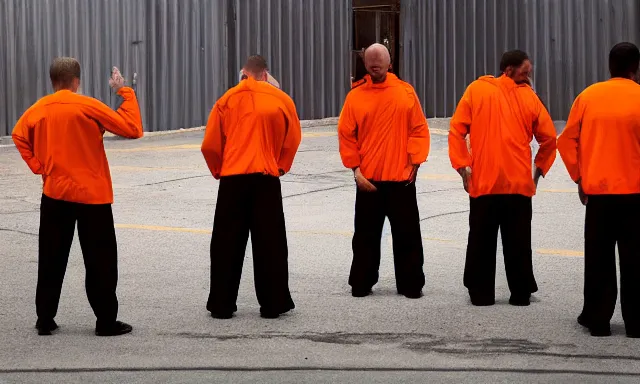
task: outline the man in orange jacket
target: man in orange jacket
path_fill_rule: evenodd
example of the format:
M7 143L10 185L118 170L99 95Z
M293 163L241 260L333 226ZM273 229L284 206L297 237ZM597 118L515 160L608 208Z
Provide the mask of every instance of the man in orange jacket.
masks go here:
M613 315L617 300L616 261L615 248L617 243L619 253L622 315L625 323L627 337L640 337L640 260L638 253L640 242L637 228L640 215L640 86L637 82L640 59L640 50L632 43L619 43L611 49L609 57L610 80L592 85L583 91L575 100L565 128L558 140L558 150L572 179L577 183L581 200L586 205L584 306L578 322L589 329L593 336L610 336L610 320Z
M211 111L201 149L213 177L220 180L211 243L211 286L207 306L213 318L229 319L237 309L236 303L248 237L251 232L256 292L262 317L275 318L295 307L288 286L288 252L280 182L279 178L290 170L301 139L301 127L293 100L284 92L268 83L266 60L260 56L250 56L243 70L248 77L228 91L218 100Z
M113 194L110 172L102 140L105 130L130 139L144 136L137 98L132 89L123 86L124 80L115 67L109 85L124 99L118 110L114 111L98 100L77 94L80 83L80 65L74 58L56 58L50 68L50 77L55 93L42 98L27 110L16 124L12 136L18 150L33 173L41 175L44 183L40 214L38 276L36 296L37 327L39 335L49 335L58 327L54 320L57 312L63 281L76 224L85 263L87 296L97 319L95 333L100 336L113 336L131 332L131 326L117 320L118 305L116 290L118 276L117 263L117 246L112 212Z
M545 175L553 164L556 154L556 134L554 125L547 111L533 90L527 83L532 66L525 52L517 50L506 52L501 59L501 77L483 76L469 85L462 97L450 123L449 142L449 154L452 165L462 176L465 190L470 194L470 227L463 284L468 288L471 301L474 305L493 305L495 301L495 278L497 238L499 228L502 236L506 273L511 294L510 303L514 305L530 305L530 294L537 291L532 265L531 237L532 197L535 193L539 177ZM534 135L540 146L535 161L536 175L532 177L532 157L530 144ZM465 140L470 135L470 151Z
M338 123L339 149L344 166L354 171L354 177L357 185L355 211L355 231L353 239L353 258L349 280L354 298L368 296L373 286L377 283L381 256L380 243L385 216L389 218L392 232L397 292L409 298L421 298L425 280L423 268L424 259L415 181L418 168L427 158L430 147L430 137L426 119L417 96L412 86L389 73L390 56L386 47L380 44L373 44L363 54L368 73L362 80L354 84L347 96Z

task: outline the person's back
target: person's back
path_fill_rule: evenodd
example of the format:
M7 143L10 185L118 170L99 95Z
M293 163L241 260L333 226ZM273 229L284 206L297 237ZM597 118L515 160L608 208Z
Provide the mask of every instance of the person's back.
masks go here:
M213 318L226 319L231 318L237 309L236 303L247 241L250 233L252 241L256 293L262 317L275 318L295 307L288 285L288 253L280 177L290 170L301 139L301 129L294 103L289 96L267 82L269 78L266 61L262 56L250 56L243 69L246 78L220 98L215 104L209 116L201 151L214 178L220 179L211 242L211 286L207 306Z
M95 332L99 336L115 336L131 332L132 326L117 320L118 304L116 290L118 278L117 257L117 244L112 210L113 194L109 169L102 140L105 131L129 138L140 138L143 134L142 123L135 93L130 87L124 87L124 79L117 68L113 68L109 84L123 100L117 112L95 99L77 94L80 84L81 67L78 61L72 58L56 58L50 66L50 79L55 93L42 98L26 111L18 121L11 135L23 159L34 174L42 175L44 184L40 208L40 223L38 241L38 278L36 292L37 331L39 335L49 335L59 327L55 321L64 277L71 246L77 226L86 272L86 293L97 320Z
M532 176L532 156L530 144L534 136L539 117L544 118L543 124L549 126L551 120L537 96L528 84L517 84L510 78L504 75L499 77L483 76L469 85L463 97L464 103L468 103L468 109L457 111L452 120L452 126L468 121L473 174L469 187L469 192L472 197L488 194L522 194L529 197L535 194L535 186ZM454 168L458 168L456 163L463 163L466 155L457 150L457 143L453 143L452 158ZM555 158L545 153L544 164L537 162L539 168L549 169Z
M618 287L616 268L616 245L620 266L620 301L627 336L640 339L640 260L638 256L640 241L637 224L640 213L640 87L639 83L640 49L632 43L623 42L615 45L609 53L609 64L610 80L592 85L585 90L575 99L565 127L558 140L558 150L571 178L577 184L580 200L586 207L584 231L585 244L584 291L584 307L577 320L579 324L588 328L593 336L607 336L611 335L610 322L616 307Z
M571 173L579 172L582 178L582 188L587 195L614 194L629 194L640 193L640 85L633 80L622 78L614 78L593 85L584 90L575 100L573 114L581 121L579 155L579 169L572 169ZM564 139L557 144L564 150Z
M220 176L254 173L264 173L279 177L282 162L289 163L295 152L290 153L283 150L290 123L295 131L297 118L294 104L290 97L280 90L263 81L259 81L249 78L230 90L215 104L220 114L222 132L225 138L225 149L223 153Z
M39 100L21 118L13 135L17 142L24 143L24 136L32 140L34 157L29 163L35 173L42 174L44 183L44 194L51 198L65 201L89 204L107 204L113 202L113 192L109 167L103 144L103 135L106 128L122 136L130 138L140 138L143 134L138 108L127 108L126 113L130 118L125 119L114 113L105 105L93 98L77 94L69 90L60 90ZM129 97L135 98L133 91L125 88L119 91Z

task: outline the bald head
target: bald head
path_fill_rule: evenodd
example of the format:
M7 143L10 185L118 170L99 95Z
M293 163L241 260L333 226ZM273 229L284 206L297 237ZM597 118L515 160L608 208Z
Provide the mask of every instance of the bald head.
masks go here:
M381 82L385 80L391 61L390 53L384 45L376 43L367 48L364 53L364 60L365 66L374 83Z

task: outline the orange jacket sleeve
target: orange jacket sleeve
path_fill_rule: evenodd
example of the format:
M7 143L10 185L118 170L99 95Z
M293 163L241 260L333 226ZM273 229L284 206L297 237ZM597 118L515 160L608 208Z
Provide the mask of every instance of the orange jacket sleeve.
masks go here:
M472 114L469 93L469 89L467 89L462 97L450 122L450 129L448 137L449 151L450 160L453 168L457 170L471 165L471 156L469 152L465 138L469 134L469 130L472 120Z
M580 104L580 96L577 97L572 107L565 127L562 133L557 140L557 146L561 157L573 181L577 182L581 178L579 166L579 159L578 150L582 116L582 110Z
M541 170L543 176L547 174L554 162L556 157L556 151L557 147L555 126L551 117L539 98L536 96L535 101L539 110L538 118L533 125L533 133L540 146L535 158L535 166Z
M18 121L12 132L12 138L19 152L31 171L35 174L43 174L44 171L43 166L36 157L34 151L34 141L33 143L35 125L29 122L29 115L33 107L26 111Z
M414 93L414 102L411 115L411 129L408 142L407 150L409 154L411 163L414 165L418 165L424 163L427 159L430 149L430 135L427 121L422 110L419 100Z
M143 126L138 103L134 90L128 87L123 87L118 91L118 95L122 96L123 101L120 107L115 111L96 99L89 98L86 104L82 105L83 111L89 117L95 120L106 130L116 135L132 139L136 139L143 136Z
M278 168L286 173L290 171L292 165L298 148L300 144L302 135L301 126L294 103L290 99L286 104L288 109L287 120L287 127L284 142L278 162Z
M224 149L225 139L222 122L222 112L219 107L220 106L216 103L212 109L209 116L205 132L205 135L201 147L201 151L204 157L208 167L215 179L219 179L222 168L223 151Z
M357 126L350 103L348 96L339 117L338 125L339 149L342 161L345 167L353 169L360 166L360 156L357 139Z

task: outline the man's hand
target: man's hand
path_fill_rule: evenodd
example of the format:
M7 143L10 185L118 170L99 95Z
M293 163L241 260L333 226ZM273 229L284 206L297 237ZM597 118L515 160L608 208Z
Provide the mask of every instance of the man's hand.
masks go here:
M586 206L588 202L588 197L584 192L582 188L581 181L580 179L578 182L578 190L579 198L582 204Z
M542 171L540 168L536 168L533 179L535 186L537 190L539 180L542 175Z
M357 185L358 189L364 192L373 192L377 191L377 188L368 180L363 176L361 172L359 167L354 170L354 178Z
M109 86L116 92L118 92L124 85L124 79L121 73L118 68L114 66L112 70L111 76L109 80Z
M458 173L459 173L463 180L463 185L464 189L468 194L469 192L469 184L471 180L472 172L472 171L471 167L466 167L458 169Z
M413 165L413 167L411 173L410 172L408 183L406 184L407 186L415 182L417 177L418 170L420 166L421 165Z

